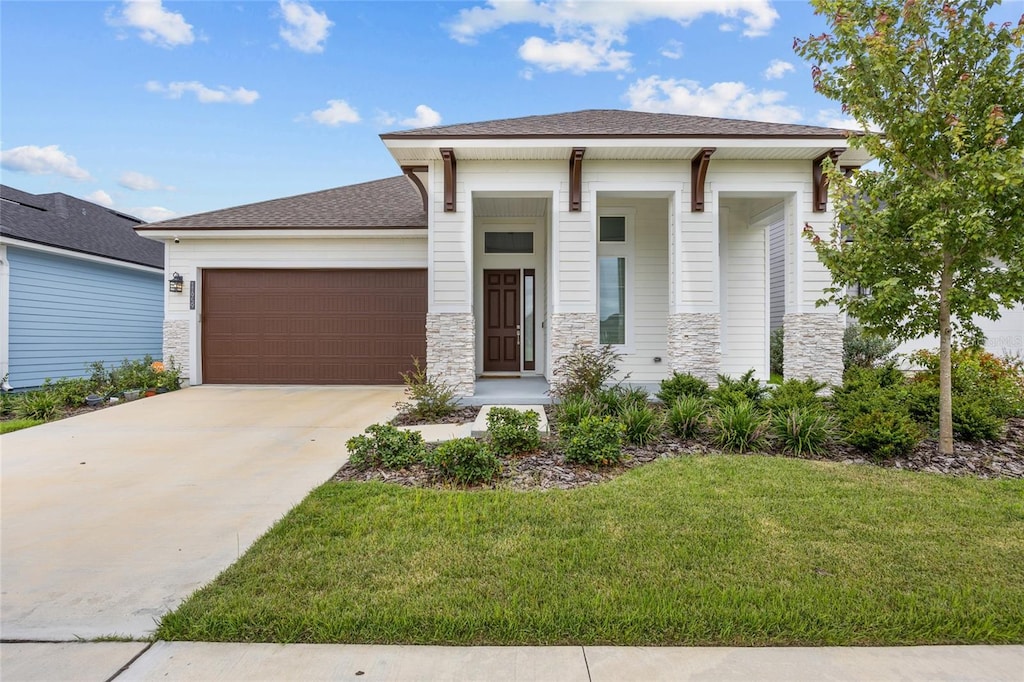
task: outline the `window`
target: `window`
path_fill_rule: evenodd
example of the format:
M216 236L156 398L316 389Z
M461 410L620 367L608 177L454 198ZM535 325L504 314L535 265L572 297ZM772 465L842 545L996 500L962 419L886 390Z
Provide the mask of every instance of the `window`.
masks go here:
M623 216L602 216L599 221L599 241L603 243L626 243L626 218Z
M621 213L598 216L597 274L599 331L599 343L625 347L630 341L628 319L631 313L631 285L630 280L632 276L631 211L623 208Z
M601 344L624 345L626 341L625 325L626 317L626 259L622 257L609 257L601 256L599 260L599 336Z
M484 253L489 254L532 254L534 250L534 232L484 232Z

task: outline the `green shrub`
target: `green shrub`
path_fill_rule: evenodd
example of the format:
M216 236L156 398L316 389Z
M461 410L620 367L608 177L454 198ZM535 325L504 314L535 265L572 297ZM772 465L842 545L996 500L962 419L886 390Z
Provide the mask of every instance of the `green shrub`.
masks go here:
M842 427L847 428L859 417L877 410L908 415L908 384L900 371L890 364L875 368L864 368L854 367L844 373L844 384L833 392L832 402Z
M688 373L673 373L672 377L661 381L657 397L666 405L673 405L677 399L683 396L693 396L699 398L706 398L710 393L708 383L700 378Z
M399 469L422 460L425 452L425 447L421 434L415 431L403 431L389 424L373 424L364 431L367 435L358 435L351 438L346 443L349 453L349 464L357 469L363 470L373 468Z
M427 465L437 470L441 477L462 484L469 484L487 482L493 480L500 470L500 463L496 456L483 444L473 438L461 438L445 442L426 454L424 460Z
M919 428L905 412L876 409L876 410L858 415L847 427L847 439L849 443L862 450L876 460L886 459L909 454L919 442L921 437Z
M61 397L58 393L50 390L36 390L17 395L15 400L13 413L19 418L32 420L49 421L58 417L62 413L63 403Z
M768 394L764 404L773 415L784 414L794 409L817 409L822 408L824 401L817 393L828 385L810 378L803 380L791 379L785 380Z
M668 427L672 434L680 438L689 439L697 435L706 420L708 405L706 399L695 395L682 395L673 402L668 413Z
M939 419L939 385L923 379L919 376L908 382L905 395L905 403L908 414L917 422L932 431L937 431Z
M719 386L711 392L712 402L717 406L733 406L743 402L751 402L756 408L760 403L768 390L759 380L754 377L754 370L750 369L737 379L722 374L718 375Z
M487 416L487 428L491 451L498 456L506 456L535 450L540 446L539 421L539 416L534 410L524 411L509 407L492 407Z
M956 434L970 441L993 440L999 438L1002 432L1004 421L994 414L988 404L979 399L971 400L954 398L952 408L953 429Z
M772 418L772 428L775 435L783 449L796 455L815 455L823 452L834 435L835 427L834 420L820 408L810 407L796 407L784 412L776 412Z
M610 345L598 346L576 341L572 350L556 362L554 374L558 377L551 390L552 395L562 401L572 397L595 397L616 375L621 357ZM627 380L630 375L626 374L619 381Z
M957 348L952 351L952 394L963 396L969 401L980 400L987 404L991 413L1002 419L1013 416L1024 416L1024 371L1019 360L1001 359L983 350ZM914 380L939 387L939 357L937 352L923 350L915 353L910 358L913 363L924 367Z
M870 333L858 324L854 323L847 326L844 331L843 344L843 352L844 370L852 367L871 368L888 361L892 352L897 348L898 344L891 339Z
M92 392L90 380L85 378L62 378L52 384L44 385L44 389L56 393L62 405L74 408L79 407L85 404L86 398Z
M558 404L555 410L557 428L562 429L566 427L578 425L583 418L597 414L600 410L598 406L589 398L577 396L568 398L559 404Z
M426 421L442 419L455 411L459 407L454 388L437 376L429 376L425 367L420 366L419 358L413 357L413 370L400 374L405 385L405 393L411 402L404 401L396 403L395 407L400 413L408 415L416 419Z
M650 403L650 396L647 390L641 387L633 387L621 390L621 399L619 409L621 411L630 407L647 407Z
M663 428L663 422L660 413L645 403L644 405L628 404L623 407L620 413L620 419L624 428L624 436L628 442L638 445L645 445L655 440L661 435Z
M599 391L593 395L594 402L597 408L599 414L617 417L623 406L625 391L621 386L614 386Z
M779 327L771 331L770 336L769 354L770 364L770 374L774 375L783 376L784 362L784 327Z
M610 465L619 463L622 458L622 441L624 426L616 419L609 416L589 416L581 420L579 424L562 430L559 435L566 462L593 465Z
M766 421L754 403L748 400L740 400L736 403L721 405L715 412L712 420L713 440L721 448L740 453L761 448L764 444Z
M13 413L17 401L16 394L5 392L0 392L0 414L5 416Z

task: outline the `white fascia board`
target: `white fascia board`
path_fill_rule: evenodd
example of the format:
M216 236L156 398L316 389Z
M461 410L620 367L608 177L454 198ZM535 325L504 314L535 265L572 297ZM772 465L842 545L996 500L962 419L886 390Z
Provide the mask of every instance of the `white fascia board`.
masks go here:
M149 238L161 241L170 241L176 238L189 240L198 239L278 239L301 238L418 238L427 239L427 228L409 229L250 229L198 230L191 227L178 230L173 229L145 231L138 234Z
M76 259L89 262L99 263L122 268L152 273L163 273L163 268L143 265L106 257L89 254L7 237L0 237L0 244Z
M728 148L794 148L849 147L849 141L846 137L826 138L717 138L713 137L703 138L623 138L461 138L439 139L393 139L383 141L389 150L454 148L473 149L573 148L577 147L596 148L619 148L642 147L673 148L705 147Z

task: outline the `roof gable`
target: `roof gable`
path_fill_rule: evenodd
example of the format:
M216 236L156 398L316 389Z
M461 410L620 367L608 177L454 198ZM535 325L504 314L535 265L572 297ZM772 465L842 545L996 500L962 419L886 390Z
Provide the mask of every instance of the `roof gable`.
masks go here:
M4 185L0 186L0 235L11 238L81 253L163 269L164 262L164 244L138 236L133 229L144 221L62 193L35 195Z
M420 194L405 176L395 177L207 212L146 225L139 230L198 229L332 229L426 228L427 219Z
M596 109L547 115L540 115L415 129L382 134L381 139L421 138L426 139L465 138L596 138L609 137L632 138L686 137L701 138L719 137L734 138L830 138L843 137L850 132L842 129L673 114L618 110L601 110Z

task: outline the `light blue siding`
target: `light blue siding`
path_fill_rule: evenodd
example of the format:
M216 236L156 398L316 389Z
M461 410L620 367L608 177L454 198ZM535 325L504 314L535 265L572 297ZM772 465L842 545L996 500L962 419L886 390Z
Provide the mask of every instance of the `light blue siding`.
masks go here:
M124 358L137 359L149 354L159 360L162 350L163 274L128 269L9 246L7 252L10 267L9 330L9 382L18 389L40 386L46 378L89 376L87 365L101 359L108 365L119 364Z

